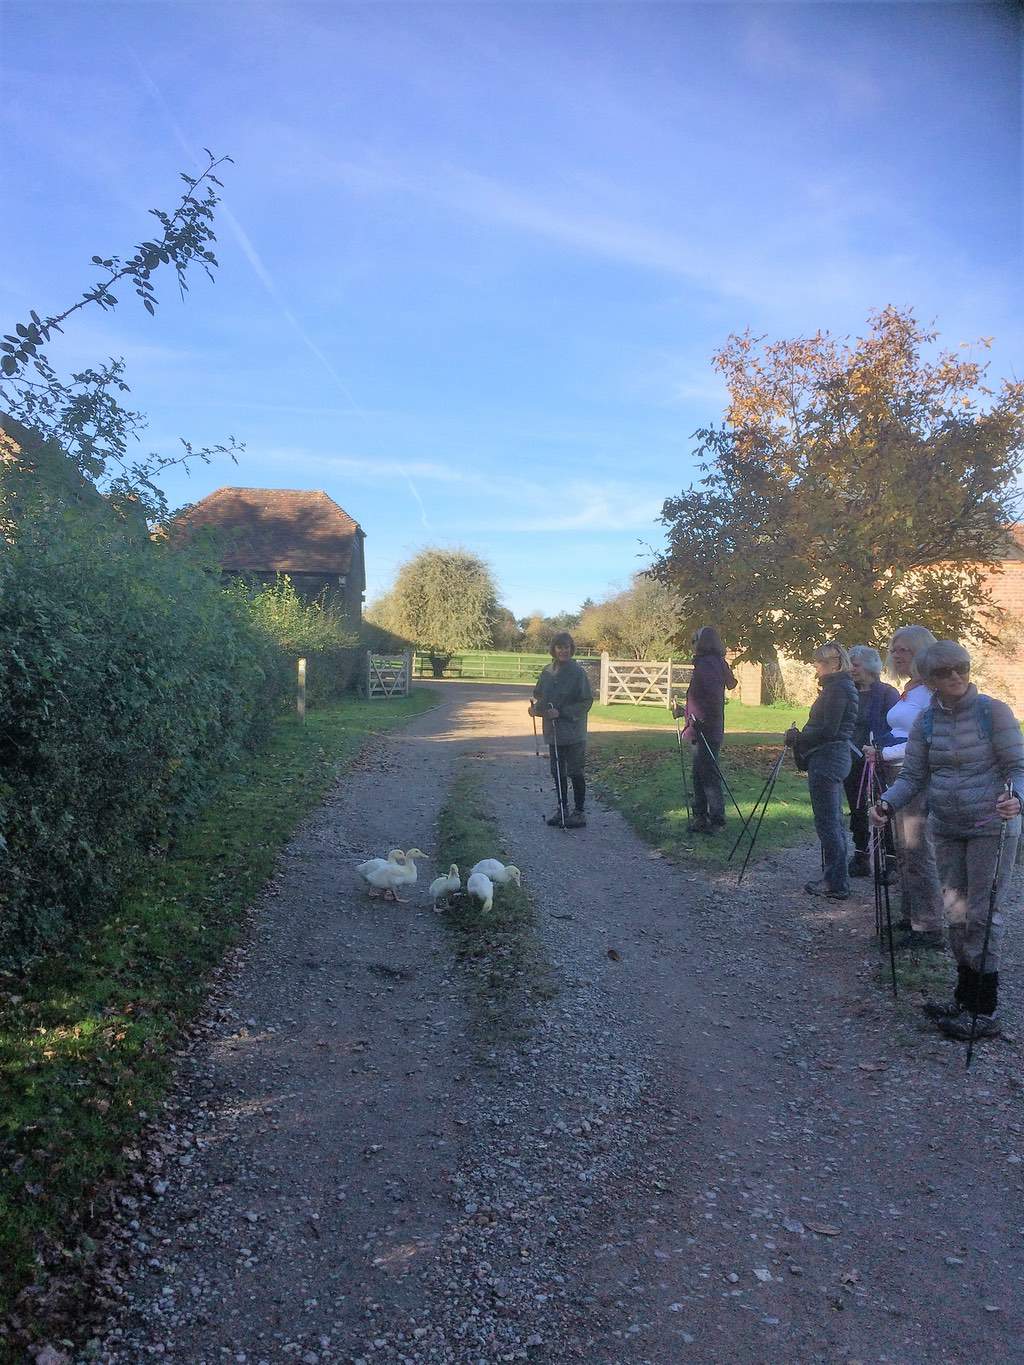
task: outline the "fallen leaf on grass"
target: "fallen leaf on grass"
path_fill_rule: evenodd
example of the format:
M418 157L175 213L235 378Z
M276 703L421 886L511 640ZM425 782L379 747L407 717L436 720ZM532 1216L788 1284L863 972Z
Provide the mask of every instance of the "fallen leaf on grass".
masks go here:
M804 1226L810 1231L826 1236L836 1236L840 1235L840 1229L830 1224L806 1222Z
M609 948L607 951L608 958L616 962L621 960L621 955L615 948Z
M647 854L647 859L661 859L664 855L661 850L650 850Z

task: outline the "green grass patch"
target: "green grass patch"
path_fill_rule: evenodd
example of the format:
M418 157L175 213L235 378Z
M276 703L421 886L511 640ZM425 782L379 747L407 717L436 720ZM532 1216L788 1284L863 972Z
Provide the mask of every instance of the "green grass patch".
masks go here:
M644 839L667 854L711 868L723 868L741 825L726 794L727 831L711 837L686 834L687 819L676 734L608 733L594 732L590 737L588 763L601 797L620 810ZM804 844L814 833L806 777L796 771L792 758L787 757L760 829L755 858L776 849ZM783 743L781 733L755 732L727 738L720 757L721 767L745 817L749 815ZM691 746L684 744L691 793Z
M529 1034L531 1007L555 994L554 976L537 935L535 909L526 889L512 883L496 887L492 911L482 913L479 902L463 894L443 916L455 940L457 957L468 975L470 1007L479 1041L485 1045L519 1039ZM481 786L473 773L463 770L455 780L439 819L438 862L443 872L453 862L459 866L464 886L471 868L485 857L507 861L496 821L484 800Z
M792 723L801 726L806 722L809 708L792 705L750 706L729 700L725 710L726 732L763 732L781 735ZM667 726L674 730L674 719L665 707L627 704L603 705L594 703L590 715L605 722L638 725Z
M145 864L118 906L58 952L41 959L20 975L0 974L0 1321L8 1315L20 1290L40 1273L35 1257L67 1265L92 1253L87 1231L111 1178L125 1177L133 1167L133 1144L165 1092L180 1031L201 1010L207 993L207 976L239 936L247 907L272 871L279 851L304 816L315 807L370 734L395 727L436 703L424 688L405 698L377 702L345 701L310 712L304 727L291 717L277 723L267 746L225 777L220 791L189 834L170 854Z

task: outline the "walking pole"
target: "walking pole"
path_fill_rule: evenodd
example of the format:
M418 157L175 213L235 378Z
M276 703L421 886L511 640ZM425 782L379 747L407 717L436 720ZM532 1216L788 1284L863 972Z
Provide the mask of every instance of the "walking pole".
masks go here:
M757 825L753 833L748 850L739 874L737 885L741 883L757 838L769 802L779 773L785 758L786 748L783 748L782 752L776 762L772 771L771 782L761 810Z
M692 816L689 784L686 769L686 760L683 745L682 733L677 713L675 720L677 735L677 743L679 752L684 798L688 824L692 823Z
M888 875L881 879L885 918L885 929L888 940L892 987L894 1000L898 998L898 991L896 967L894 938L892 921L890 891L888 881ZM882 830L878 830L879 847L882 848Z
M535 756L539 759L541 756L539 746L539 740L538 736L536 715L531 712L531 715L533 723L533 729L535 744Z
M883 937L882 922L882 893L884 846L883 841L883 831L871 829L869 833L875 906L875 932L880 945ZM865 805L870 806L881 795L874 762L869 760L866 765L865 774Z
M736 839L726 861L731 861L742 839L747 832L769 788L773 783L775 772L774 765L768 775L744 825Z
M970 1068L975 1040L980 999L981 981L984 976L992 925L996 904L999 877L1005 841L1007 821L1001 819L996 859L989 900L980 964L976 979L973 1004L971 1011L971 1026L966 1055L966 1067ZM1012 784L1007 782L1004 787L1003 796L1013 796Z
M740 809L737 802L712 749L703 732L702 728L698 724L697 729L698 735L704 746L712 763L717 776L728 794L744 827L747 822Z
M561 828L565 830L565 808L562 787L561 765L558 752L557 737L554 730L554 723L552 722L553 737L555 741L552 745L552 751L554 755L556 788L557 792L560 823Z

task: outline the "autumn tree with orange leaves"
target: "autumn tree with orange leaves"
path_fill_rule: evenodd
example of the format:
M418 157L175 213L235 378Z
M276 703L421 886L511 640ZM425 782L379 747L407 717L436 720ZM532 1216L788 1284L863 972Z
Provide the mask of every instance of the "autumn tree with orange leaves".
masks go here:
M989 645L998 638L999 614L983 582L1005 553L1007 525L1016 519L1018 496L1015 483L1024 455L1024 383L1005 381L995 389L986 383L987 365L965 353L933 352L937 334L919 325L911 311L890 307L871 316L868 336L840 343L825 332L805 339L769 342L748 333L732 336L712 360L728 384L729 402L722 425L697 432L703 478L662 507L668 543L652 572L676 593L683 617L680 638L709 619L719 625L729 645L756 662L772 663L776 650L803 660L825 638L881 645L901 623L925 623L941 638L971 637Z

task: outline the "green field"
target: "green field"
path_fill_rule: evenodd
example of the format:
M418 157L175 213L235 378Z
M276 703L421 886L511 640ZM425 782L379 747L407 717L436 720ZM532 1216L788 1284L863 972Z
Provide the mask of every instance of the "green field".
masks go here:
M550 662L550 655L508 652L473 651L459 654L452 657L444 672L444 677L458 679L534 683L542 669ZM428 678L433 676L429 656L423 653L416 653L414 660L414 676ZM583 660L589 656L578 656Z
M644 839L663 852L711 868L724 868L741 824L727 793L726 797L727 831L714 836L689 835L678 744L674 729L667 731L595 731L591 735L587 762L600 797L620 810ZM781 748L784 729L791 723L803 724L807 710L799 708L745 707L734 704L726 709L727 738L719 758L725 777L745 817L749 813ZM797 772L791 756L786 758L758 835L756 858L773 849L801 844L814 834L806 776ZM684 744L688 783L692 758L691 745ZM614 714L632 708L600 708Z
M749 706L736 702L728 702L725 711L726 732L781 734L792 724L802 726L807 718L809 708L792 705ZM674 730L674 722L669 711L660 707L620 704L605 706L595 703L589 715L605 722L618 722L630 725L668 726Z

